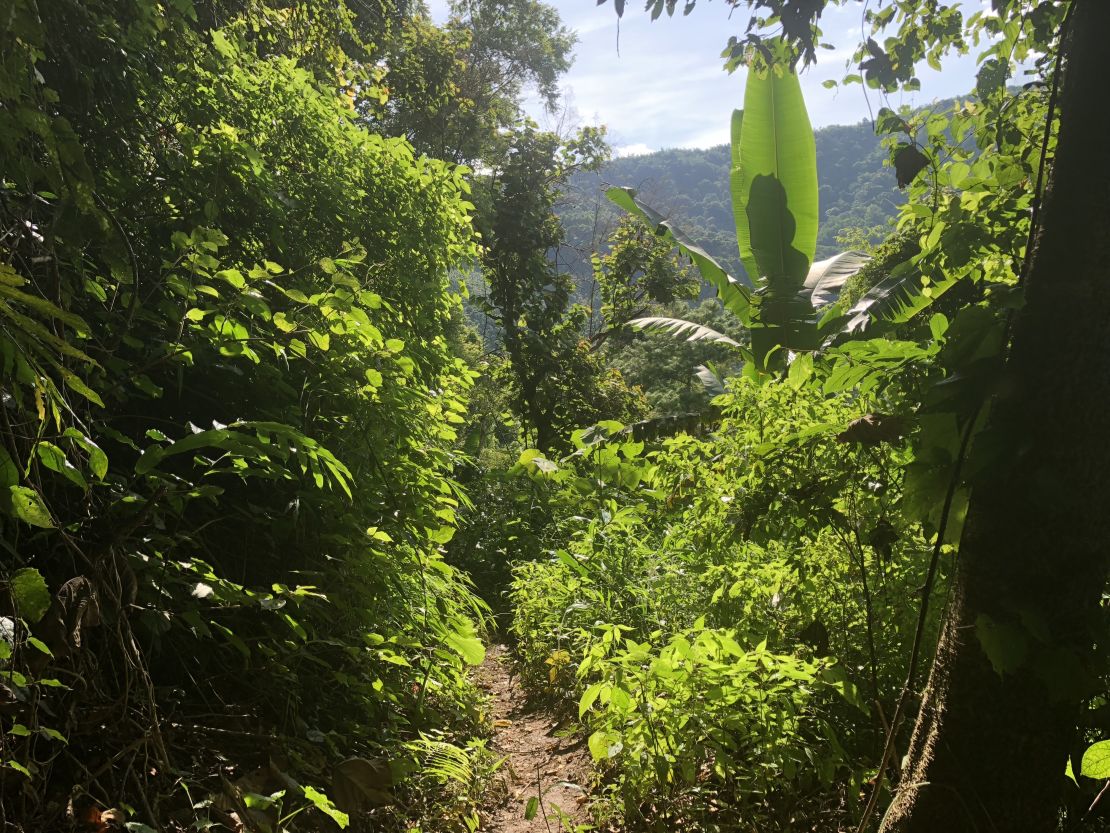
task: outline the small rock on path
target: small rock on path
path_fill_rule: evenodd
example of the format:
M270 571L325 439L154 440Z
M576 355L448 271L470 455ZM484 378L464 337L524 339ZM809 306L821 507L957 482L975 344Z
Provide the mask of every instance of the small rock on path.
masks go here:
M507 757L500 770L505 789L500 802L482 813L481 833L562 833L566 831L591 830L586 788L591 772L591 759L581 739L554 737L558 721L545 711L529 711L519 681L511 678L508 652L504 645L490 646L485 662L476 671L476 681L491 698L495 730L492 747L497 754ZM538 796L541 805L532 821L525 818L528 800ZM558 807L569 827L565 826L552 806Z

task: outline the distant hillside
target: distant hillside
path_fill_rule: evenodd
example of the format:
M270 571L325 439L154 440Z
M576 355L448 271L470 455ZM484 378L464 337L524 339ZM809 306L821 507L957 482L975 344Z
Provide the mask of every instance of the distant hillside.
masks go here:
M573 178L560 212L567 236L567 250L559 253L565 266L584 278L589 274L588 252L603 240L618 212L602 195L603 184L632 186L660 211L678 220L684 229L735 274L740 273L728 186L729 148L723 145L707 149L678 149L613 160L599 173L581 174ZM893 170L882 165L886 154L868 122L855 125L826 127L815 132L822 217L818 242L818 257L828 257L840 250L835 237L848 227L870 228L887 224L905 198L895 185Z

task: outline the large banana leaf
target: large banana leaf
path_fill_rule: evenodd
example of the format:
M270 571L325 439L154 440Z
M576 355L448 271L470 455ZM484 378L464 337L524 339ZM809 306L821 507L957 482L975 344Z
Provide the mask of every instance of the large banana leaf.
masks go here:
M843 328L846 333L856 335L867 332L869 336L874 334L877 327L902 324L933 304L941 295L953 286L970 271L973 265L948 273L943 281L930 284L927 293L922 281L922 276L912 259L900 264L891 271L890 275L872 287L846 314L847 320Z
M813 349L818 345L817 329L805 283L816 249L818 218L818 189L815 142L798 78L792 71L771 69L762 74L753 70L748 73L744 111L734 113L732 123L732 166L730 184L740 257L760 296L751 345L760 365L778 348Z
M607 197L621 208L644 219L656 232L668 238L695 263L704 279L714 287L723 305L743 323L748 324L751 318L749 290L736 279L730 275L701 247L678 226L638 198L635 189L622 187L612 187L606 190Z
M814 307L838 291L858 255L846 255L822 265L813 285L807 284L816 248L818 217L818 189L815 142L797 75L780 69L781 75L773 69L763 73L749 72L744 111L735 111L732 122L732 167L730 180L739 252L755 292L751 292L723 270L718 263L669 220L638 199L632 188L610 188L606 193L615 204L644 218L695 261L704 278L715 287L721 300L751 331L752 354L761 366L771 354L785 355L783 348L798 350L816 349L820 343Z
M797 75L787 69L778 74L774 69L761 73L750 70L746 86L744 111L734 113L732 124L732 166L730 182L740 257L752 281L773 296L789 297L801 290L815 254L818 226L818 187L815 140Z
M674 336L685 336L685 340L690 342L706 340L715 343L722 343L735 347L741 347L739 343L730 337L704 325L688 320L666 317L653 316L634 319L628 322L630 326L640 330L651 329L661 329L669 331Z
M855 251L846 251L827 259L814 263L810 269L804 284L812 305L815 309L823 307L837 300L846 281L861 270L871 259L870 255Z

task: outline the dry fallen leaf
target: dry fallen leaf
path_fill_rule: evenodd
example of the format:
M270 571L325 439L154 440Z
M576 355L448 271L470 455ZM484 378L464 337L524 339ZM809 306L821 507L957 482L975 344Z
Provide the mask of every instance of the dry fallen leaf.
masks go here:
M391 790L393 781L391 768L385 759L353 757L338 763L333 770L333 799L338 807L346 812L358 812L364 805L375 806L386 806L395 802Z

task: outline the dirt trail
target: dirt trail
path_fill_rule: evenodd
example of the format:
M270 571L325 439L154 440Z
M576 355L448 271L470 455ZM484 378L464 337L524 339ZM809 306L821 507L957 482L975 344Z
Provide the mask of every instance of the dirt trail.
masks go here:
M519 681L511 676L511 661L505 646L490 647L485 661L476 674L478 684L491 696L495 730L492 749L507 759L500 770L505 790L497 791L502 800L482 814L481 833L561 833L589 825L586 788L591 768L590 756L583 740L555 737L554 733L558 723L548 712L528 710ZM528 800L539 796L540 806L532 820L525 819Z

